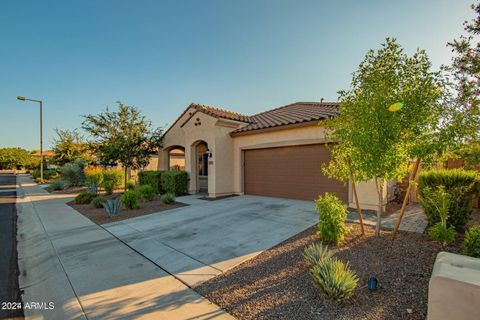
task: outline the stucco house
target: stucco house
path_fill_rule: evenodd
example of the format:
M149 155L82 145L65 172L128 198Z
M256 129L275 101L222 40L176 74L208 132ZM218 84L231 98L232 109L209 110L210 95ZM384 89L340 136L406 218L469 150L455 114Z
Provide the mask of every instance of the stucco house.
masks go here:
M337 115L339 105L335 103L319 102L297 102L250 116L192 102L164 134L164 146L158 156L158 170L167 170L172 167L184 169L190 174L189 193L208 192L209 198L233 194L248 194L306 200L313 200L320 194L331 191L351 206L354 206L351 184L346 184L326 177L321 170L321 164L329 161L331 157L327 144L331 142L326 140L324 128L318 124L320 120ZM364 209L376 209L378 201L373 183L360 183L358 187L360 201Z

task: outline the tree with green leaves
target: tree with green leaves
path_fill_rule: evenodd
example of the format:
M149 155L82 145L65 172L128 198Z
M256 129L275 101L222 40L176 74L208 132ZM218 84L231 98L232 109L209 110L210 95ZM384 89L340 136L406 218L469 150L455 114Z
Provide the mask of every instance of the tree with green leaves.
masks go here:
M92 158L90 154L89 147L84 138L77 130L65 130L55 129L57 137L53 141L54 145L52 149L54 153L53 162L61 166L65 165L67 163L73 163L77 159L81 159L87 162L91 162Z
M125 190L127 190L127 175L128 169L139 169L148 165L151 155L157 152L162 145L162 128L153 129L151 122L146 119L136 107L125 105L118 101L118 111L110 111L108 108L104 111L97 115L86 115L82 124L82 128L88 132L92 139L92 147L98 159L102 165L114 165L121 164L125 171Z
M22 148L0 148L0 169L15 169L18 167L29 167L34 161L33 156L26 150Z
M377 51L370 50L353 75L350 89L339 92L340 102L339 115L324 122L330 139L336 142L332 148L333 160L324 170L329 176L345 181L352 177L356 181L375 181L378 199L377 222L375 234L379 236L386 197L386 181L403 178L408 172L410 159L416 158L429 159L442 145L440 137L442 107L441 102L443 83L439 72L431 72L431 64L425 51L419 49L411 56L406 55L395 39L387 38L386 43Z
M460 143L479 143L480 139L480 44L479 40L480 30L480 3L471 6L475 13L475 19L463 22L467 34L462 36L448 44L452 49L454 55L451 66L446 69L451 72L453 79L454 92L452 92L453 100L451 106L451 121L453 124L452 128L455 132L455 134Z

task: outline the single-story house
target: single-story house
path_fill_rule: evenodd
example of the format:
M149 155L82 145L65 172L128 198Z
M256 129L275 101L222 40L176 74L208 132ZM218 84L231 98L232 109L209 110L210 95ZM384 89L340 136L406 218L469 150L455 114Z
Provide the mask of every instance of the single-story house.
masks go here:
M345 184L327 177L322 173L321 166L332 158L327 145L332 142L326 139L324 128L318 124L320 120L337 115L339 103L321 102L297 102L253 115L245 115L209 106L194 103L190 104L164 134L164 147L159 153L158 170L167 170L172 167L185 169L190 174L189 193L207 192L210 198L234 194L246 194L306 200L313 200L325 192L332 192L351 206L355 205L353 197L351 183ZM378 200L374 183L360 183L357 187L362 208L369 209L377 209Z

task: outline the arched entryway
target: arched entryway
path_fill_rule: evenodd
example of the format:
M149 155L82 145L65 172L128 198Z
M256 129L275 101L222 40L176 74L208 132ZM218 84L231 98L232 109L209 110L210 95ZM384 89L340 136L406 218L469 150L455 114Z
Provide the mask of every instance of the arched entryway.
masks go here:
M197 180L198 192L208 192L208 161L209 153L208 144L204 141L200 141L195 145L196 162Z

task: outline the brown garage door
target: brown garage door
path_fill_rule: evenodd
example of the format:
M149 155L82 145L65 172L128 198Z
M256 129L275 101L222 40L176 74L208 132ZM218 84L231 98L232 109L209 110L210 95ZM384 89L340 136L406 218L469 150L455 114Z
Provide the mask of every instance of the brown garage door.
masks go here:
M271 148L262 149L246 150L244 154L244 189L246 194L306 200L312 200L317 198L319 194L323 194L326 192L334 193L341 199L346 202L348 198L348 187L341 182L328 178L322 173L321 168L322 163L327 163L331 158L330 152L324 144Z

